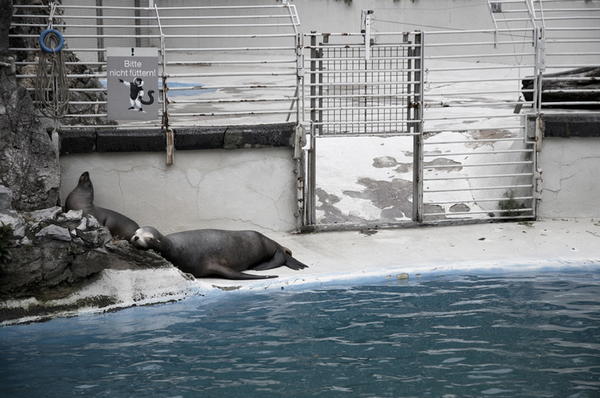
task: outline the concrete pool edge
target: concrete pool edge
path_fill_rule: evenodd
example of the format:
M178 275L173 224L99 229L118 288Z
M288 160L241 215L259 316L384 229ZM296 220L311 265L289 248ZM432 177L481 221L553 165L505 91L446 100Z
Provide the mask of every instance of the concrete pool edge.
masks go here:
M3 326L60 317L99 313L137 306L177 301L190 297L204 296L214 298L225 297L234 292L243 293L273 292L288 289L296 290L322 288L335 285L354 285L379 280L412 282L428 275L445 275L495 273L548 272L583 269L595 272L600 270L600 222L590 219L576 220L547 220L530 223L513 223L466 225L460 226L379 231L373 235L364 235L358 232L334 232L303 235L275 234L271 236L293 250L296 257L310 266L301 272L281 267L265 273L279 275L277 279L242 281L215 279L189 279L176 268L138 271L104 271L101 278L64 301L76 302L108 294L115 299L113 303L102 307L86 306L66 311L56 311L48 315L24 317L0 323ZM30 299L0 305L13 307L37 305Z

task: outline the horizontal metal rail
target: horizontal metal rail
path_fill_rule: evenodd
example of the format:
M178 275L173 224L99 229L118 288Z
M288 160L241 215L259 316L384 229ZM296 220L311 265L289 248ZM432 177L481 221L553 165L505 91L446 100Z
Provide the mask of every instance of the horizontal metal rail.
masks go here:
M427 145L441 145L462 143L467 144L487 143L502 142L514 142L523 141L522 136L517 138L509 138L475 139L468 140L446 141L429 141L427 140L422 144Z
M521 165L529 165L533 164L533 161L514 161L512 162L498 162L476 163L463 164L447 165L425 165L423 169L448 169L470 167L489 167L498 166Z
M500 94L514 94L515 90L506 91L508 90L487 91L482 91L476 90L478 91L470 91L452 92L448 92L444 91L443 94L433 93L428 94L431 97L439 97L454 96L477 95ZM521 92L523 93L530 92L534 92L534 89L522 89Z
M269 8L286 8L286 6L282 4L275 4L271 5L247 5L225 6L186 6L180 7L176 6L160 7L155 8L159 10L189 10L196 9L200 10L227 9L245 9L260 8L264 9ZM61 4L57 5L57 9L110 9L133 10L143 10L154 11L155 7L147 7L139 6L141 7L127 6L116 6L104 5L100 6L96 5L70 5ZM25 9L29 8L40 9L47 9L48 5L25 4L27 5L14 5L13 8L18 9Z
M268 14L266 15L231 15L209 16L195 16L191 15L185 16L161 16L161 20L193 20L238 19L268 19L285 18L289 20L290 16L286 14L278 15L272 15ZM61 15L60 19L92 19L96 20L100 19L104 20L109 19L136 20L156 20L156 16L133 16L111 15ZM13 14L13 17L22 18L42 18L47 19L48 15L22 14Z
M204 116L223 116L246 115L256 115L263 114L261 115L270 114L286 114L290 113L289 107L285 109L259 110L237 111L211 112L184 112L170 111L169 114L173 116L190 116L188 117L197 116L195 117Z
M250 34L246 35L238 34L214 34L194 35L172 34L165 34L161 37L170 38L192 38L196 39L209 38L271 38L277 37L286 38L296 37L296 35L292 33L287 34L279 33L272 33L270 34L266 33L264 34ZM64 38L68 39L77 38L122 38L123 34L63 34ZM35 38L39 37L39 34L9 34L9 37L18 38ZM161 34L137 34L136 38L160 38Z
M493 155L497 154L516 153L531 153L535 150L531 149L516 149L512 150L508 150L486 151L479 151L454 153L432 154L428 154L426 153L422 156L427 157L436 157L445 156L443 157L452 156L461 156L484 155Z
M295 47L291 46L250 46L248 47L212 47L214 48L206 47L184 48L166 48L165 50L167 53L172 52L211 52L234 51L255 51L274 50L291 51L295 51Z
M530 65L507 65L485 66L461 67L455 67L433 68L427 68L427 72L450 71L456 71L477 70L492 70L499 69L497 70L508 69L523 69L532 68L535 66L532 64Z
M441 107L455 107L453 108L462 107L491 107L513 105L521 104L524 105L532 105L535 101L514 101L492 102L482 102L476 103L453 101L435 101L430 102L426 102L424 106L432 108L436 105L438 105Z
M517 209L495 209L491 211L490 210L486 211L479 211L459 212L437 213L428 213L426 212L422 214L425 216L445 216L449 217L454 216L471 215L475 215L495 213L516 213L529 212L533 211L533 208L521 208Z
M506 198L508 197L500 198L492 198L476 199L472 198L468 200L463 200L441 201L425 201L424 204L427 205L442 205L453 204L464 203L495 202L499 202L513 200L530 200L535 198L532 196L522 196L518 197Z
M175 28L221 28L225 27L238 28L247 28L258 27L262 28L267 27L275 27L279 28L284 27L290 27L290 23L269 23L255 24L257 23L241 24L168 24L160 26L164 29ZM135 25L127 24L120 25L116 24L54 24L53 26L57 28L77 27L78 28L88 28L99 27L112 29L117 28L125 28L130 29L135 28ZM42 23L38 24L24 23L18 23L14 22L10 25L16 27L20 26L45 27L48 25ZM138 27L145 29L152 28L158 29L158 25L144 24Z
M427 43L426 46L428 48L433 48L440 47L447 48L453 46L462 46L460 47L469 46L481 46L494 45L499 46L503 45L526 44L531 44L533 40L512 40L508 41L495 41L467 42L459 42L437 43Z
M462 180L481 179L498 178L529 177L535 175L532 173L514 173L512 174L505 174L483 175L475 175L471 176L467 175L444 177L428 177L424 178L424 181L439 181Z
M192 99L184 100L176 98L170 97L168 102L175 104L183 104L187 103L191 104L212 103L241 103L264 102L279 102L284 101L299 100L299 97L289 96L285 96L281 97L259 98L247 99L249 98L235 99Z
M440 121L463 120L473 120L473 119L477 120L483 118L496 119L500 119L513 118L522 117L518 114L496 114L498 115L490 114L483 114L481 115L471 115L467 116L465 115L450 117L426 117L426 121Z
M535 53L531 53L497 53L475 54L467 54L445 55L434 55L426 56L425 59L432 59L430 60L439 59L453 59L476 58L501 57L499 58L512 57L535 56Z
M480 132L483 128L463 128L456 130L440 128L437 129L425 128L424 133L427 134L432 134L444 132L448 132L456 134L460 134L468 132ZM506 125L501 127L502 130L523 130L523 126L518 125L512 126Z
M426 189L426 186L423 193L433 193L456 192L472 192L476 191L499 190L503 190L523 188L531 188L534 186L531 184L525 184L521 185L512 185L492 186L488 187L466 188L462 188L444 189L434 190Z

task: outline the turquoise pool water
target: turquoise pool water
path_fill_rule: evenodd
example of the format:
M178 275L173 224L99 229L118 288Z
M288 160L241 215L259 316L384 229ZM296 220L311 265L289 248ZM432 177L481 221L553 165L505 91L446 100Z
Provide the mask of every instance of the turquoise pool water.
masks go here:
M383 281L355 287L338 287L318 290L253 293L226 292L214 297L198 297L181 302L33 324L0 328L0 382L3 397L55 397L78 396L113 397L432 397L600 397L600 273L581 273L533 275L435 276L401 282Z

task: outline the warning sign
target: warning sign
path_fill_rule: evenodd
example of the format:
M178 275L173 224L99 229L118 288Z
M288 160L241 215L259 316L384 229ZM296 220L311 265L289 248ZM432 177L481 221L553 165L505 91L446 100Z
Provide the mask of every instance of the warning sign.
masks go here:
M107 54L107 89L108 93L107 104L108 118L112 120L155 120L159 119L158 88L158 50L154 48L109 48Z

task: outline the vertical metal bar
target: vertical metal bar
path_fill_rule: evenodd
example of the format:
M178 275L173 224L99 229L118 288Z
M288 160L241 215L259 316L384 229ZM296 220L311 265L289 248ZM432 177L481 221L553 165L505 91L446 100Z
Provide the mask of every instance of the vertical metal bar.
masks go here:
M97 49L104 49L104 39L103 34L104 36L103 19L103 0L96 0L96 10L95 8L96 16L96 34L98 35L97 40ZM97 53L97 62L105 62L105 53L99 50Z
M417 131L413 138L413 211L412 220L419 223L423 221L423 129L424 101L423 97L424 83L424 77L423 68L424 62L423 33L419 31L415 35L415 65L415 81L418 81L415 91L415 95L413 103L416 106L415 113Z
M348 59L350 56L351 49L349 48L344 51L345 57L343 69L346 70L345 77L343 81L345 83L349 83L352 73L350 70L350 64ZM352 105L348 98L347 98L339 103L345 104L343 105L346 109L344 113L344 120L347 124L344 124L344 131L349 134L348 127L348 123L347 125L348 120L349 112ZM344 90L344 94L347 94L347 90Z
M315 187L316 181L316 170L315 147L316 141L315 137L316 131L317 114L315 109L317 102L316 96L317 90L315 85L317 80L316 76L318 51L316 47L317 43L316 31L311 31L310 42L310 122L310 144L307 155L308 171L305 206L305 221L307 225L314 225L316 222L316 210L315 206L316 196L316 191Z
M297 124L301 122L300 111L300 102L299 98L301 94L301 81L303 77L304 73L304 69L302 53L302 34L296 33L295 41L296 53L296 86L294 94L294 98L291 100L289 111L286 118L286 122L290 120L291 115L294 109L294 106L296 106L296 122Z
M289 3L285 3L286 8L288 12L292 26L296 35L295 39L296 53L296 73L297 77L296 82L296 87L294 97L299 98L301 91L300 92L301 84L300 82L304 72L304 68L302 54L302 34L298 32L294 17L295 6L293 9ZM294 105L296 105L296 123L300 123L300 107L299 100L293 99L290 105L290 112L287 116L286 121L289 121Z
M407 54L408 58L406 61L407 65L406 66L407 71L406 74L406 79L407 83L404 85L405 89L407 95L404 103L406 107L406 118L407 122L406 124L407 132L411 133L414 131L414 127L412 123L409 122L412 120L412 108L411 103L412 101L410 95L412 91L412 70L412 61L413 51L412 47L408 46L407 49ZM410 43L409 37L409 33L405 33L403 38L405 43Z
M363 121L362 128L357 132L362 133L367 133L368 108L367 104L367 100L369 92L368 75L368 63L366 54L367 48L367 35L365 34L363 35L364 39L363 48L364 57L362 62L364 71L365 70L363 78L364 78L364 87L363 108L364 106L363 115Z
M171 166L174 162L174 133L169 126L168 103L169 103L168 96L167 74L166 69L167 62L166 55L166 51L165 36L163 31L158 8L155 3L154 7L157 23L160 34L160 48L162 67L161 65L162 91L162 127L166 137L166 147L167 157L166 164Z
M351 60L352 66L352 84L350 92L352 96L350 99L350 103L353 108L355 102L353 97L358 94L357 87L354 83L355 83L361 78L356 75L355 71L360 68L359 64L356 59L356 51L355 47L351 47L351 53L350 57L353 59ZM354 124L355 118L355 113L354 109L350 109L350 132L354 134L356 125ZM357 99L356 104L361 102Z
M318 106L319 110L318 113L318 121L320 122L317 126L316 130L318 130L318 135L323 134L324 127L323 108L323 67L324 48L319 45L319 49L317 50L316 57L320 59L317 64L319 73L318 74ZM322 39L323 44L327 44L329 41L329 34L323 34ZM326 116L330 117L330 112L328 109ZM329 74L327 74L327 79L329 83ZM329 104L331 100L327 99L327 104ZM329 68L330 64L328 59L327 64ZM335 85L334 87L334 94L335 92ZM329 52L326 53L329 55Z
M306 171L305 167L306 155L304 148L306 143L305 116L305 91L304 78L305 74L304 53L304 35L298 32L296 35L296 46L297 59L296 63L297 77L297 86L296 90L298 98L296 104L296 124L294 154L295 163L297 208L296 219L297 230L300 231L302 227L306 225L306 216L305 214L307 193L306 190Z
M545 70L545 32L543 27L536 26L534 29L534 43L535 51L533 96L534 110L536 116L534 130L534 138L533 142L534 150L532 153L533 167L532 196L532 206L534 218L537 218L537 210L539 191L539 186L541 178L537 163L538 157L538 153L541 149L541 144L543 137L543 133L540 127L542 123L541 116L541 109L543 102L543 74ZM528 134L524 134L526 140Z

